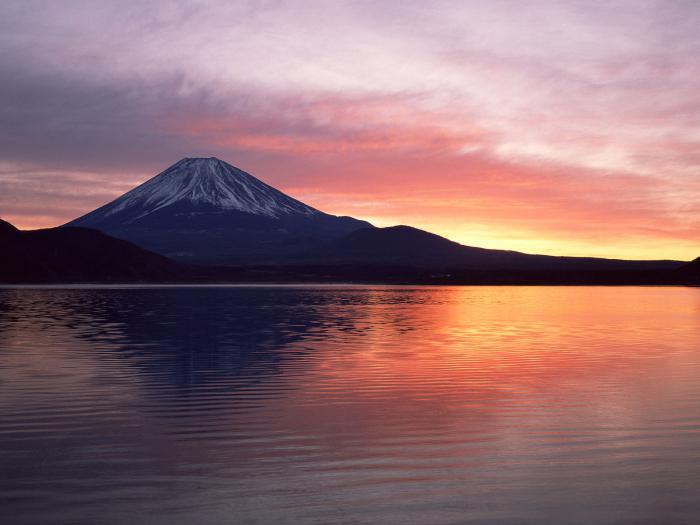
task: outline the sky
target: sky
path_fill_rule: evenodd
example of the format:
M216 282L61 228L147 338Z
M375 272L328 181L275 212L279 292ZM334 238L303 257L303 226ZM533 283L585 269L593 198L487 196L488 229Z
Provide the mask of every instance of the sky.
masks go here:
M3 0L0 13L0 216L23 229L58 226L107 202L185 157L216 156L322 211L366 219L379 226L411 224L468 245L561 255L691 260L700 255L700 19L700 1L626 1L557 0L423 1L195 1Z

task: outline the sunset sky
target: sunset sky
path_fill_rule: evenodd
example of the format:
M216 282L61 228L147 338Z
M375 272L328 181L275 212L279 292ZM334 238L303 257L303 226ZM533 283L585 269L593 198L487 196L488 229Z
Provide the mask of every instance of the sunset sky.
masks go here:
M700 1L603 1L552 0L467 2L213 1L2 1L0 13L0 216L22 228L54 227L100 206L184 157L217 156L320 210L366 219L379 226L408 223L469 245L562 255L694 259L700 252Z

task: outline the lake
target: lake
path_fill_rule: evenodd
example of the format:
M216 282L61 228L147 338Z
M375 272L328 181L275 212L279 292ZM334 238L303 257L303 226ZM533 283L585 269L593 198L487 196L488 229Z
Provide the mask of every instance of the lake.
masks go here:
M0 511L2 524L421 524L700 524L700 289L676 287L391 287L373 286L225 287L0 288Z

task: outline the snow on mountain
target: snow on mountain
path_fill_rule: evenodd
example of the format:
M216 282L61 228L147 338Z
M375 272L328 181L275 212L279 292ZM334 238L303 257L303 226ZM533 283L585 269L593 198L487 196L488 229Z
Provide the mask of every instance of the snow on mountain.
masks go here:
M255 261L265 263L305 252L318 245L361 228L373 227L369 223L349 217L338 217L315 209L279 191L236 167L213 157L209 158L185 158L154 177L111 202L65 225L93 228L178 260L200 263L230 264Z
M124 211L132 210L136 211L128 220L132 222L158 210L177 203L186 202L194 205L207 204L225 210L233 210L276 218L287 215L313 215L321 212L297 200L290 197L243 171L217 158L184 158L167 169L99 210L102 218L106 218Z

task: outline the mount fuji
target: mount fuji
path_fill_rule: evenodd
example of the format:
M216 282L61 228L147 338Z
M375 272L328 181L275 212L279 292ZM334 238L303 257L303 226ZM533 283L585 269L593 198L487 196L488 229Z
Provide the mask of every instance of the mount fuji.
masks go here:
M247 173L217 158L184 158L159 174L113 201L64 225L93 228L182 262L212 264L269 263L315 249L318 245L341 237L361 228L373 228L368 222L326 214L279 191Z
M465 246L428 232L407 226L376 228L366 221L326 214L285 194L226 162L212 157L182 159L161 173L109 203L61 227L92 228L178 262L201 267L241 268L267 267L277 279L340 278L350 280L394 279L403 274L408 281L416 281L417 270L465 281L494 279L493 272L501 279L542 282L581 282L592 279L625 282L632 278L642 282L657 282L668 277L657 273L673 270L683 265L677 261L629 261L574 257L557 257ZM233 277L210 270L216 275L225 281ZM380 273L389 268L387 275Z

